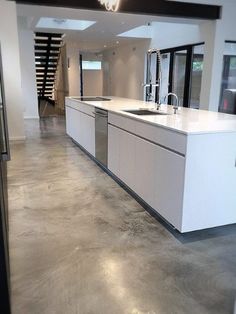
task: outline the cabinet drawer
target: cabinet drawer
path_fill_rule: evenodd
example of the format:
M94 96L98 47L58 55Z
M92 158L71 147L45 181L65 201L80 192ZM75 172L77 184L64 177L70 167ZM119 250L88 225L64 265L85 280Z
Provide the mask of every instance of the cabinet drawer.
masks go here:
M136 130L135 134L154 143L158 144L164 147L184 155L186 154L187 140L187 135L183 134L163 128L158 126L154 126L143 122L136 121Z
M109 123L118 127L124 130L135 134L136 128L136 121L132 119L125 117L122 116L118 114L108 112L108 123Z
M94 106L86 105L88 104L79 103L79 110L84 113L90 115L94 117L95 116L94 113L95 109Z
M78 110L86 114L90 115L94 117L94 106L92 106L82 103L78 101L74 101L76 100L66 98L66 106L68 106L76 110Z
M180 153L182 155L186 155L187 137L185 134L180 133L157 126L148 124L147 122L138 121L130 118L124 117L118 114L114 113L109 113L108 118L109 123L119 128L131 133L144 139L168 149L174 152Z

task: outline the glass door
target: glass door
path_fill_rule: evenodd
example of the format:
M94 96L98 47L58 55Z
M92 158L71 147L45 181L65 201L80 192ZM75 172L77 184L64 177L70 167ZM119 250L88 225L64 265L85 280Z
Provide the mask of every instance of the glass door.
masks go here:
M224 57L223 62L223 69L221 87L221 94L220 98L219 111L222 112L232 114L236 114L236 42L226 42L225 45Z
M173 74L172 85L172 92L176 94L178 96L180 105L183 106L184 101L185 85L186 70L187 56L187 50L181 50L183 51L178 51L174 52Z
M190 88L189 107L196 109L199 109L200 105L200 97L202 81L203 64L204 60L204 45L198 45L193 48L192 60L191 71L191 81Z
M161 52L162 81L161 88L161 95L162 101L169 91L170 92L175 93L178 97L180 106L189 107L197 109L199 108L200 102L201 85L204 56L204 44L198 44L194 45L191 45L163 50ZM171 104L172 99L169 99L167 103Z
M160 93L161 101L163 104L164 100L164 97L168 94L169 90L170 72L170 67L171 53L165 53L161 55L161 86Z

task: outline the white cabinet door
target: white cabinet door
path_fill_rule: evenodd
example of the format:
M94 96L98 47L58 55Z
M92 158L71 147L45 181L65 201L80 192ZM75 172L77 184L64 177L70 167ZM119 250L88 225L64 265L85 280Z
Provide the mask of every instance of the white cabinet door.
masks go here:
M81 129L82 129L81 136L80 144L91 154L94 156L95 156L95 118L83 113L80 113Z
M66 131L68 135L84 148L91 154L95 157L95 118L86 114L83 113L75 109L71 108L67 106L66 109Z
M154 201L155 181L156 171L155 167L156 167L155 163L156 145L137 137L136 140L136 188L135 192L148 204L153 207Z
M155 170L154 189L154 201L152 207L181 232L183 209L184 182L185 170L185 158L177 154L160 147L156 145L155 156L155 165L154 172Z
M72 127L73 111L72 113L73 109L70 109L72 108L66 106L66 130L67 136L68 134L71 138L72 136Z
M108 125L108 169L114 174L118 177L119 177L120 173L119 168L120 150L119 146L120 140L120 136L121 130L120 130L117 128L110 125Z
M76 110L67 106L66 107L66 130L67 134L77 142L79 143L80 124L80 116L79 111Z
M109 125L108 148L108 168L122 181L126 184L144 200L148 204L174 226L181 231L184 186L185 164L185 158L178 154L172 152L159 146L113 126Z
M136 136L121 130L120 135L120 141L119 145L120 153L119 163L120 165L119 167L120 179L126 184L133 190L135 191L136 189L135 183L136 183L135 175L136 169L135 154L135 150Z
M132 135L118 128L109 125L108 132L108 169L116 175L122 181L132 189L135 190L135 136Z

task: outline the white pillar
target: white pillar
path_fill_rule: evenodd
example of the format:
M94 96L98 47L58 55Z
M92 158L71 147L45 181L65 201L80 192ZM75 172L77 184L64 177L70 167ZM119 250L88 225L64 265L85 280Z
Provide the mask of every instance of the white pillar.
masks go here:
M16 4L12 1L0 0L0 40L2 55L3 68L4 84L8 119L9 135L11 140L20 140L25 139L24 128L23 112L22 99L21 78L21 74L19 54L19 49L18 36L17 25Z
M76 96L80 95L80 65L79 61L80 55L80 48L79 44L75 43L70 40L66 40L66 47L67 57L69 61L68 76L68 78L69 96Z
M203 72L202 81L202 85L200 99L201 109L213 111L218 111L219 101L220 97L222 74L223 65L224 43L224 38L222 34L221 28L219 27L218 22L206 22L201 26L201 30L203 33L203 37L205 41L204 60Z
M22 92L24 111L24 119L39 119L38 108L37 88L36 81L35 59L34 48L34 32L28 28L27 21L27 17L18 17L18 28L19 38L20 56L21 72L22 88Z

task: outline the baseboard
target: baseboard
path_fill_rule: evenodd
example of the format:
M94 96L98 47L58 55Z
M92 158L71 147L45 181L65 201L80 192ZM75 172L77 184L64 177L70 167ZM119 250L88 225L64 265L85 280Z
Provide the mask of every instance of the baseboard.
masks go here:
M26 120L31 119L35 119L39 120L39 116L25 116L24 119Z
M20 136L18 137L10 137L10 139L8 139L12 142L13 141L25 141L26 140L26 136Z

